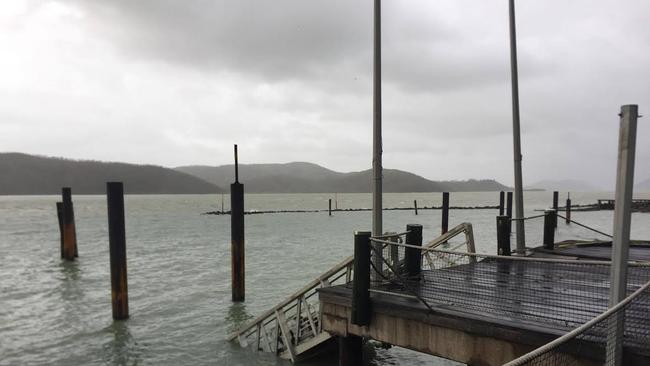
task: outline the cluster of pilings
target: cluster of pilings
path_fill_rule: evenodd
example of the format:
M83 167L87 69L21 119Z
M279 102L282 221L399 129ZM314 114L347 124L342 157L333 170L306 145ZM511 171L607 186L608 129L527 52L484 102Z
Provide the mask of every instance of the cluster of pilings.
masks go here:
M112 316L116 321L129 318L127 275L126 254L126 243L124 209L124 194L122 182L108 182L106 188L108 215L109 245L111 280ZM75 219L71 188L66 186L62 190L62 201L56 203L58 220L60 232L61 256L64 260L72 261L79 257L78 252Z

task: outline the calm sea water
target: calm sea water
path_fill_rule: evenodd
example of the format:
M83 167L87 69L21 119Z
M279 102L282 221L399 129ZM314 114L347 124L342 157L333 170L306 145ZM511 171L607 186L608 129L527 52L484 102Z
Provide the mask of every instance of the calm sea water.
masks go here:
M230 243L229 216L200 215L221 208L221 197L216 195L135 195L126 197L127 242L130 320L115 323L111 316L108 239L105 196L74 196L79 252L79 261L66 262L59 259L59 237L54 196L0 197L0 365L99 365L103 364L134 365L290 365L270 354L255 353L226 342L224 338L236 325L264 311L351 253L353 231L370 229L371 212L340 212L328 218L327 213L250 215L246 217L246 303L233 305L230 300ZM257 194L246 196L246 210L327 208L327 199L335 197L325 194ZM463 221L473 223L478 252L495 253L495 210L451 210L450 227ZM425 240L433 238L439 232L440 211L422 210L417 217L412 211L385 211L384 218L385 231L402 231L407 223L423 223ZM374 363L380 365L403 364L408 365L447 364L431 357L398 348L376 351ZM419 206L441 205L441 194L385 194L385 207L409 207L416 198ZM498 201L498 193L451 193L451 204L455 206L495 205ZM597 212L575 212L572 218L606 232L612 232L612 211ZM525 192L527 216L550 205L551 192ZM370 194L338 194L338 208L370 207ZM650 214L634 214L632 236L638 239L650 239ZM569 238L593 239L599 235L573 225L568 226L560 223L557 240ZM528 246L541 244L542 221L534 220L527 223ZM611 193L574 193L573 204L592 203L597 199L613 197ZM305 365L335 365L335 360L315 360ZM638 198L650 198L650 194L638 194Z

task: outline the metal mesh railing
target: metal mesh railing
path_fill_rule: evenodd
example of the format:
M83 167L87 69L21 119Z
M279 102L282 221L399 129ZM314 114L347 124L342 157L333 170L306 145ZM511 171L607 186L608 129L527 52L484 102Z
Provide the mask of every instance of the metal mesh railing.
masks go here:
M473 314L487 320L491 318L526 326L535 326L558 336L577 328L607 311L610 285L610 263L600 261L583 261L485 255L430 249L376 239L372 239L372 254L378 256L384 265L378 270L374 264L372 270L379 274L371 284L369 291L398 296L417 298L430 310L448 310ZM627 307L628 311L636 317L626 325L626 344L650 346L647 335L650 324L650 301ZM629 263L627 294L632 294L650 281L650 264ZM408 267L406 258L414 252L421 253L420 271L412 271Z

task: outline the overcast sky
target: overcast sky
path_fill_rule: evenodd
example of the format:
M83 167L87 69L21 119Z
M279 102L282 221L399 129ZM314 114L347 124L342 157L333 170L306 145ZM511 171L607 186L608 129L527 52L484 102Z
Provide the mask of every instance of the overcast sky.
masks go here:
M232 162L232 143L239 143L241 163L309 161L340 171L366 170L372 166L372 1L326 0L222 0L76 0L56 1L12 0L0 2L0 150L77 158L157 164L170 167L193 164L221 165ZM512 129L506 0L390 0L383 3L384 166L411 171L431 179L493 178L512 185ZM622 104L639 104L641 115L650 111L650 3L646 0L577 1L553 0L520 0L517 8L524 185L544 178L593 180L595 185L613 190L616 162L619 111ZM650 120L639 119L636 181L650 178Z

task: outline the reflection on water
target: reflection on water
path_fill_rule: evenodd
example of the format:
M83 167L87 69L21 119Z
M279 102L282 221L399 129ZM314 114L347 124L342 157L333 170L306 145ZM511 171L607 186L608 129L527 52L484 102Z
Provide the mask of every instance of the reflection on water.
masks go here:
M59 268L63 277L64 281L74 281L79 279L81 274L81 270L77 260L73 261L65 260L62 259L59 264Z
M138 343L130 333L128 325L128 321L114 321L111 326L105 328L105 331L112 333L113 337L112 339L103 345L103 359L106 364L115 365L139 365L142 361L142 349Z
M251 314L247 312L245 303L233 303L229 308L225 320L229 327L229 332L235 331L238 327L243 325L249 320L253 318Z

